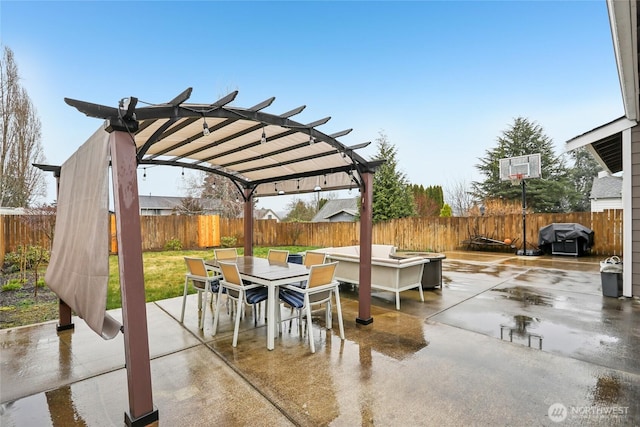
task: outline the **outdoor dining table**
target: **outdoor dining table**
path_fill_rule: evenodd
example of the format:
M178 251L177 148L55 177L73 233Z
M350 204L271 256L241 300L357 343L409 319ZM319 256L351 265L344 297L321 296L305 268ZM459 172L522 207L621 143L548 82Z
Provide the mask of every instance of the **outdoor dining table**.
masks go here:
M284 285L300 282L308 279L309 275L309 268L301 264L293 263L270 261L264 258L249 256L236 257L236 262L241 279L268 287L267 311L267 350L273 350L277 328L276 321L276 308L279 300L278 287ZM204 261L206 265L217 271L220 271L216 259ZM234 261L232 260L224 260L225 262Z

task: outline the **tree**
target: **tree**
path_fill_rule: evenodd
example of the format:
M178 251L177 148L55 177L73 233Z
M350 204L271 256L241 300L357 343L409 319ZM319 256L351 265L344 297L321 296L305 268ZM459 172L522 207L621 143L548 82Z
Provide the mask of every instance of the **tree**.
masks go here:
M469 216L469 212L476 204L473 195L467 182L462 180L447 185L446 192L448 202L452 209L452 214L456 216Z
M299 198L295 198L288 203L287 207L288 213L284 221L289 222L306 222L311 221L317 212L315 206L316 202L306 202Z
M501 181L499 174L499 159L504 158L541 153L541 163L542 179L530 179L526 181L526 187L527 205L538 212L565 212L570 210L570 203L574 195L566 166L563 159L555 155L553 150L552 141L545 135L541 126L522 117L518 117L510 127L497 140L498 144L495 148L486 151L486 156L479 159L480 163L475 166L485 177L485 181L472 183L474 197L479 201L485 201L489 199L517 200L522 198L522 191L521 186L514 186L508 181Z
M386 160L379 168L374 175L373 186L372 216L375 223L392 219L413 216L415 213L415 206L410 186L405 175L399 171L396 158L397 150L388 140L386 135L381 131L376 141L378 149L377 158Z
M18 70L12 50L5 46L0 66L0 206L29 207L39 197L46 196L46 189L44 175L42 171L32 166L33 163L41 163L45 162L41 141L41 124L29 97L25 89L21 87Z
M220 216L226 218L237 218L243 210L243 202L238 189L234 183L228 178L213 174L203 172L199 172L194 175L188 175L185 179L183 189L188 198L197 199L197 198L206 199L217 200L220 208ZM258 200L254 198L254 207Z
M589 211L591 207L590 194L592 185L594 180L602 169L598 163L593 157L590 152L584 148L580 148L570 152L570 155L574 162L573 168L569 172L569 176L574 188L576 197L572 204L571 210L577 212Z
M25 210L25 215L20 216L21 221L29 225L29 228L34 232L42 232L46 238L47 242L46 247L41 246L36 242L31 241L33 235L27 236L27 241L28 245L23 246L22 256L25 257L21 263L21 267L25 267L26 257L30 258L34 281L34 297L37 297L38 292L39 272L41 264L49 261L51 247L55 230L56 212L56 206L53 204L39 204ZM24 280L26 274L26 269L21 268L21 274Z
M414 184L410 186L415 205L416 216L421 217L428 217L439 216L444 203L443 191L441 186L430 186L425 188L421 185Z
M440 217L451 217L452 215L452 211L451 206L445 203L442 208L440 212Z
M182 215L201 215L204 213L204 209L202 205L198 199L191 197L186 197L182 199L182 200L180 205L176 206L173 210L175 213Z

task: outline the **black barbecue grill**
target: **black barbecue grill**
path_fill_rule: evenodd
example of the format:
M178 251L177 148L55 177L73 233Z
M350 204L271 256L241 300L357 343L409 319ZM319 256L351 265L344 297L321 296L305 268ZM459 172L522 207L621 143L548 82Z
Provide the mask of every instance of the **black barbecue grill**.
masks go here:
M558 255L563 255L580 256L589 254L594 242L594 231L578 223L554 223L539 229L539 248L547 254Z

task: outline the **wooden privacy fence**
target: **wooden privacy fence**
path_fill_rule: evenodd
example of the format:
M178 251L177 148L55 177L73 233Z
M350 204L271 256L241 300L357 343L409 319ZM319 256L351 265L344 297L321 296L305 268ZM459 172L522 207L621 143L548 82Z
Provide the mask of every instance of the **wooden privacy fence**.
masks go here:
M518 247L522 244L522 216L518 214L480 217L420 218L399 219L373 225L373 242L379 244L389 244L405 250L427 250L441 252L466 249L464 241L475 235L479 235L498 240L515 239ZM180 242L185 249L214 247L219 246L221 237L232 236L237 238L237 246L243 246L243 220L222 218L215 216L141 216L141 231L143 251L162 250L168 242L174 239ZM254 246L278 246L295 245L325 247L354 245L359 243L360 223L279 223L274 220L257 220L254 225ZM527 242L537 245L539 229L552 223L577 223L594 230L594 244L592 254L605 256L622 255L623 233L622 210L609 210L597 213L586 212L558 214L530 214L526 215ZM32 231L18 215L0 216L0 257L6 252L14 251L17 246L27 244L37 244L47 247L51 246L44 234ZM111 238L110 252L117 253L117 248L114 218L111 214L110 234Z
M502 241L507 238L514 240L519 248L523 239L523 223L521 214L474 217L451 217L445 218L435 217L398 219L373 225L372 241L377 244L395 245L398 249L444 252L453 250L468 249L464 242L476 234ZM295 245L324 247L331 246L347 246L359 243L360 223L278 223L274 221L256 221L254 228L254 246L274 246ZM590 253L597 255L622 255L623 233L622 210L610 210L596 213L587 212L548 214L528 214L526 218L527 242L533 246L537 246L539 229L552 223L577 223L594 230L594 245ZM242 245L243 223L241 219L220 219L220 231L222 236L234 236L238 238L238 245Z

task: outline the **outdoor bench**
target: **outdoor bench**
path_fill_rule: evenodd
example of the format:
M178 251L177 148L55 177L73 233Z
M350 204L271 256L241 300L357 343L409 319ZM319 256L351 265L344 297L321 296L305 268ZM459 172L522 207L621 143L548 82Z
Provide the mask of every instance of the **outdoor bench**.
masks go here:
M390 245L372 245L371 272L371 288L396 293L396 309L400 310L400 292L415 288L419 290L421 301L424 301L421 283L424 265L430 260L419 256L402 259L395 259L390 256L395 253L395 247ZM335 279L341 282L359 285L360 259L360 246L346 246L344 247L333 247L313 250L316 252L326 252L328 261L339 261L336 271Z

